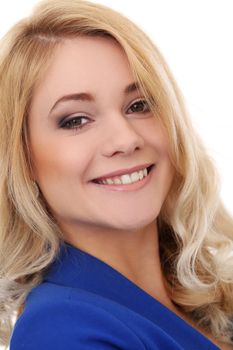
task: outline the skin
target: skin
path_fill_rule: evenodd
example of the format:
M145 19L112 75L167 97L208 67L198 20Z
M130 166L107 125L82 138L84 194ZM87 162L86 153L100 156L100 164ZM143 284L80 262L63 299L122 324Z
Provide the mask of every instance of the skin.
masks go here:
M138 109L130 109L137 99L143 99L143 95L138 89L127 94L122 91L134 81L126 56L117 43L110 38L87 38L67 39L57 48L51 65L35 91L29 115L29 138L35 178L53 214L63 231L66 241L95 256L109 264L139 286L169 307L173 306L166 292L161 271L158 250L158 236L156 219L172 182L174 171L168 155L168 143L162 126L146 104ZM90 180L120 169L132 167L147 163L156 163L156 169L149 185L137 191L125 192L110 191L93 184ZM61 117L67 116L66 121L72 116L84 115L89 119L78 120L84 125L82 129L62 128L58 125ZM62 101L52 108L59 98L65 95L89 91L95 101Z
M144 98L139 88L127 94L122 91L134 81L126 56L118 44L111 39L83 37L75 39L67 39L57 48L51 65L35 91L29 114L29 135L31 155L33 163L34 177L54 216L62 230L66 241L95 256L110 265L157 300L195 327L193 323L172 303L166 290L160 264L158 245L158 237L157 218L174 178L174 170L169 155L169 146L165 132L160 122L147 107L146 103L138 109L132 108L135 102ZM103 189L93 184L91 180L117 170L132 167L147 163L157 163L149 184L140 190L128 192L119 192ZM86 92L92 95L93 101L70 100L56 103L63 95ZM232 349L231 345L223 344L204 334L223 350ZM75 121L66 123L75 117L78 124L82 123L83 128L77 128ZM81 115L87 117L77 120Z

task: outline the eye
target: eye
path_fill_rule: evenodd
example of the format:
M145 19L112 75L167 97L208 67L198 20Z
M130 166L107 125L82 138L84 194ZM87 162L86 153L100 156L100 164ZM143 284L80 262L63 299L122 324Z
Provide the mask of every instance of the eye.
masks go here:
M68 119L62 119L59 123L59 127L65 129L80 129L86 125L88 123L86 122L82 122L82 120L91 120L87 117L83 116L75 116L71 118L67 120Z
M149 105L148 104L146 100L142 99L141 99L137 101L135 101L133 102L127 111L129 113L146 113L150 111Z

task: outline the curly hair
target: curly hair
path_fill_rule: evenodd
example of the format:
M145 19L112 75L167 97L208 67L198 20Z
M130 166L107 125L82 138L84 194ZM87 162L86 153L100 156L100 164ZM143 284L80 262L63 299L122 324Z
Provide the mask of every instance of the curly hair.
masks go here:
M126 54L131 68L136 80L150 103L151 109L161 121L168 135L170 156L175 169L175 178L158 216L159 238L162 267L170 297L196 324L217 338L232 344L233 286L233 218L224 206L220 197L220 178L215 165L189 118L181 93L164 59L156 46L141 29L121 14L105 6L81 0L48 0L39 3L30 16L17 23L5 36L1 41L0 60L0 318L1 342L7 346L12 330L14 317L22 310L26 298L31 289L42 281L44 272L56 257L63 235L51 214L43 194L36 196L32 184L32 167L28 137L27 119L34 91L51 63L55 49L64 39L80 36L102 36L116 40Z

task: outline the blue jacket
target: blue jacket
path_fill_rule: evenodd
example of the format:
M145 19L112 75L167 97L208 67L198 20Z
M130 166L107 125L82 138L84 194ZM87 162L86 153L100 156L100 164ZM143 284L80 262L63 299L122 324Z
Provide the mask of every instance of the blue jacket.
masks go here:
M27 298L25 310L17 321L12 334L9 350L114 350L179 350L183 349L192 350L214 350L219 349L200 333L155 299L112 267L99 259L83 251L68 244L63 244L59 255L46 274L42 283L33 289Z

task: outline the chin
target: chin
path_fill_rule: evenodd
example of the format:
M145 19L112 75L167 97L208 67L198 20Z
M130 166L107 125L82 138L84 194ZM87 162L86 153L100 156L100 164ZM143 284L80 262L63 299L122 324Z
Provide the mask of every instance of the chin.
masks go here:
M128 217L125 221L121 220L117 220L116 224L114 225L112 223L112 228L113 226L116 228L114 229L125 231L137 231L145 228L150 225L154 225L156 221L157 216L154 216L149 218L147 217L143 219L142 216L139 221L138 218L134 216L130 221Z

